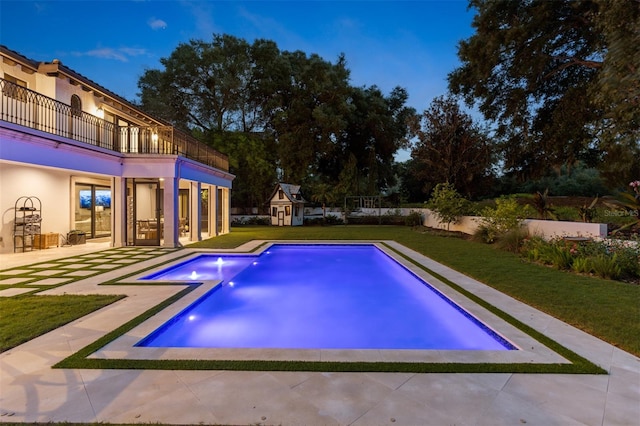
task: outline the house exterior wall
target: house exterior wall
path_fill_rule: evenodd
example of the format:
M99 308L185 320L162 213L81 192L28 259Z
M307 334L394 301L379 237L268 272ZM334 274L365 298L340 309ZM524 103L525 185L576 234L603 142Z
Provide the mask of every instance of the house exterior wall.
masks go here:
M69 200L70 194L69 179L71 174L67 171L37 167L14 163L1 163L0 168L0 206L2 206L2 215L0 225L0 252L13 251L13 222L15 217L14 206L19 197L26 196L34 196L40 199L42 206L42 233L59 233L63 230L68 230L69 207L66 202L61 205L61 200Z
M127 181L131 179L150 179L157 183L165 198L158 201L164 216L163 245L173 247L179 245L179 221L178 202L180 189L188 188L191 207L189 233L190 240L195 241L201 238L199 215L200 205L200 188L207 188L213 195L220 191L224 202L208 209L209 235L216 235L229 232L230 214L229 196L234 176L228 173L228 162L225 156L180 135L172 128L139 110L133 105L57 62L38 63L0 46L0 74L3 89L0 96L0 209L3 213L0 224L0 251L12 251L16 199L26 195L41 198L43 211L42 233L52 232L64 235L77 223L79 201L76 197L76 184L93 184L111 189L110 231L112 246L130 245L127 235L132 233L127 220L129 198ZM70 106L73 94L80 98L82 117L74 113ZM26 83L27 91L16 91L8 76ZM46 96L42 104L34 101L34 96ZM197 153L197 161L187 157L189 152ZM154 148L156 142L163 144L161 149ZM216 221L219 206L222 218ZM52 117L44 124L45 115ZM99 112L106 113L103 121ZM222 226L212 228L218 221ZM140 144L147 143L144 150Z

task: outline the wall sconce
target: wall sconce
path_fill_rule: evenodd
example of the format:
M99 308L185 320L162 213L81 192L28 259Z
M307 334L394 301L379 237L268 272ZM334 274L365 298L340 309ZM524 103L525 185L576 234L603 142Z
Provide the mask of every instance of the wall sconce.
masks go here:
M96 116L100 118L100 119L104 119L104 110L100 107L98 107L96 111Z
M152 141L153 143L157 143L158 141L158 134L157 132L153 132L151 136Z

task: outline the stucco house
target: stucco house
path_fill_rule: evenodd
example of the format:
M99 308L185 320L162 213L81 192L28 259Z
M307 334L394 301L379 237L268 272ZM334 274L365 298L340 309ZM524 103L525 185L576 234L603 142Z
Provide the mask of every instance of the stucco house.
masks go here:
M278 183L275 188L270 198L271 224L277 226L296 226L303 225L304 217L304 204L306 203L300 191L300 186L283 183Z
M65 66L59 61L41 62L30 59L4 46L0 46L0 208L2 215L0 226L0 253L37 248L28 232L37 232L44 236L67 236L72 229L87 238L109 238L112 246L145 245L171 247L180 246L180 239L193 241L230 232L230 192L234 176L230 173L226 156L143 111L132 103ZM34 197L41 205L36 215L25 211L23 197ZM37 228L20 226L23 221L38 216Z

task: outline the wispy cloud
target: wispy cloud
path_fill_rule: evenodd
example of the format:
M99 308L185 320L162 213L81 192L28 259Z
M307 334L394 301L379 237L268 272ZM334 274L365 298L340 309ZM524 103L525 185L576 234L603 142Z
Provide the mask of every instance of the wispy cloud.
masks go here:
M193 17L193 30L195 30L195 34L185 34L189 38L200 38L209 41L213 33L221 33L222 29L216 24L214 17L214 3L212 2L192 1L182 1L181 4Z
M147 21L147 23L151 29L156 30L164 29L167 27L167 23L163 20L158 18L152 17Z
M72 52L76 56L87 56L104 59L115 60L122 62L128 62L130 58L138 56L148 55L147 50L142 48L124 47L117 48L103 47L83 52Z

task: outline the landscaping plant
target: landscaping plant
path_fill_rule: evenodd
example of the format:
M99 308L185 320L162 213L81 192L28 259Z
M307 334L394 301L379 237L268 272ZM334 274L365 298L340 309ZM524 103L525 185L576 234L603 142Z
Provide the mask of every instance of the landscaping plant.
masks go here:
M515 198L502 196L495 201L495 208L489 207L485 207L481 213L480 225L477 233L480 239L487 243L493 243L499 238L511 231L515 231L520 229L524 220L528 215L528 207L520 205Z
M450 224L458 221L460 217L466 213L469 205L468 201L459 194L451 183L439 183L434 189L427 205L428 208L433 211L440 222L447 224L447 230L449 230Z

